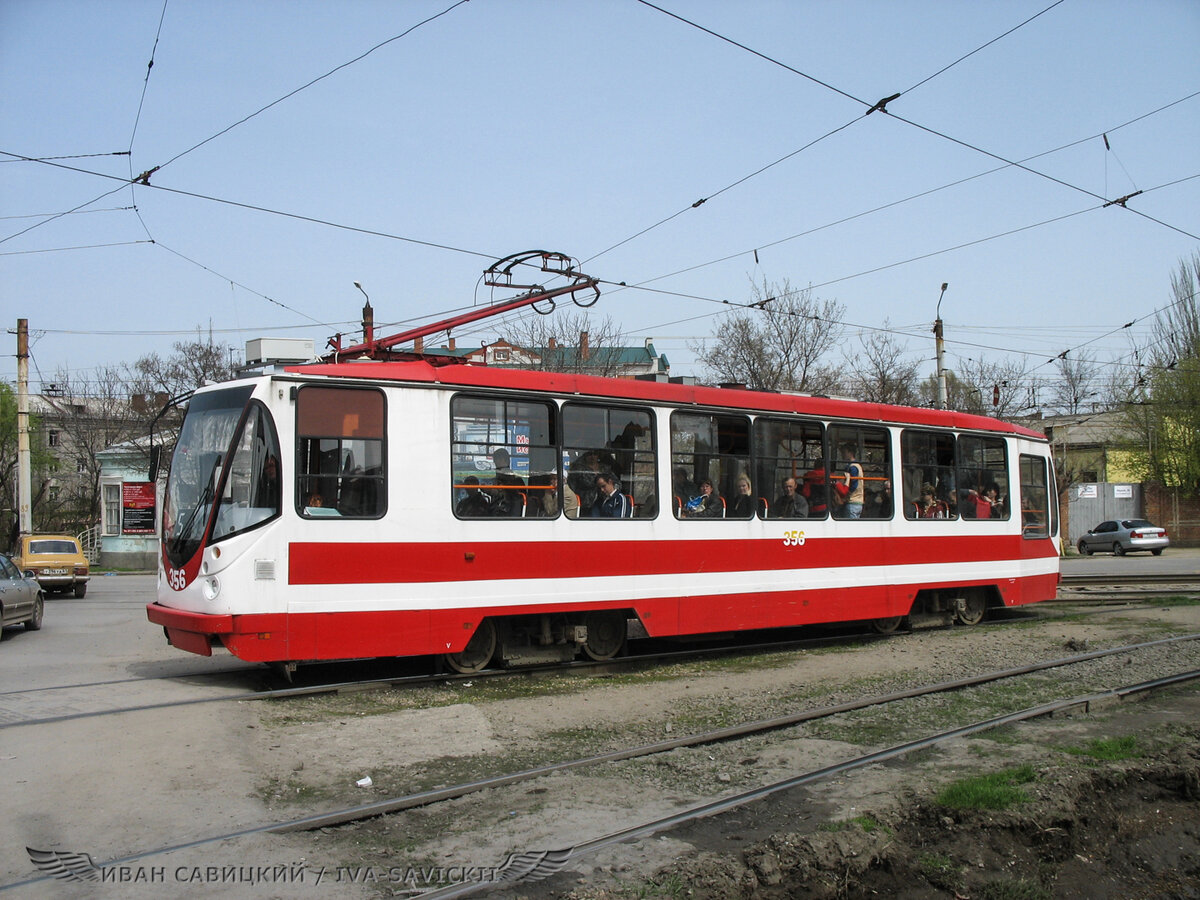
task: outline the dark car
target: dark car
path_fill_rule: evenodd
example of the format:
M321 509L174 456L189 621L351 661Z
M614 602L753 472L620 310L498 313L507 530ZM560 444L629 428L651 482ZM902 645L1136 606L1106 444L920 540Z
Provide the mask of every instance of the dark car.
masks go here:
M1105 520L1078 540L1078 550L1083 555L1089 555L1098 551L1109 551L1119 556L1135 551L1148 551L1157 556L1170 544L1165 530L1144 519Z
M19 570L9 557L0 555L0 626L14 625L23 623L26 630L35 631L41 628L44 608L44 595L35 577Z

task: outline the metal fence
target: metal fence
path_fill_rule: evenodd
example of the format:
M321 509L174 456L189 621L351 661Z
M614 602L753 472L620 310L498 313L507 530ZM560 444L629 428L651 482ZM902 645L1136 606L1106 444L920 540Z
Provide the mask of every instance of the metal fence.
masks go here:
M1068 525L1067 541L1073 547L1079 538L1102 521L1143 517L1143 493L1141 484L1113 483L1085 483L1070 485L1068 500L1069 507L1067 519Z

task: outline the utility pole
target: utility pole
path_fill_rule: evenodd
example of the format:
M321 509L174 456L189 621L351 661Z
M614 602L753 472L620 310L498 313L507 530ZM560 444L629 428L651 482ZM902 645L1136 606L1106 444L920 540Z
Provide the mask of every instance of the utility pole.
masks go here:
M935 336L938 392L938 409L944 409L948 408L948 398L946 372L944 365L943 323L940 316L940 305L945 292L948 287L948 283L943 283L937 306L936 317L933 332Z
M28 340L28 320L23 318L17 321L17 384L18 452L18 527L21 534L32 534L31 509L31 467L29 425L28 366L29 353Z

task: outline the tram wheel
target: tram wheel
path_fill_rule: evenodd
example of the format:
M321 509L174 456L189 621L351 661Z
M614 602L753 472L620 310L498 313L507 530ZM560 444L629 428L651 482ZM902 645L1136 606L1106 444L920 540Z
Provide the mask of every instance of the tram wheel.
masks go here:
M591 660L602 661L610 659L617 655L625 644L626 636L626 614L621 611L595 611L587 614L584 621L587 628L587 639L582 649Z
M484 669L490 662L496 650L497 644L497 635L495 625L491 619L483 619L462 652L442 655L445 662L452 670L461 674L474 674Z
M973 591L967 594L965 608L956 613L956 620L961 624L969 626L978 625L984 618L986 611L986 599L981 593Z
M903 615L893 617L879 618L871 620L870 624L873 631L880 634L890 634L896 631L904 619Z

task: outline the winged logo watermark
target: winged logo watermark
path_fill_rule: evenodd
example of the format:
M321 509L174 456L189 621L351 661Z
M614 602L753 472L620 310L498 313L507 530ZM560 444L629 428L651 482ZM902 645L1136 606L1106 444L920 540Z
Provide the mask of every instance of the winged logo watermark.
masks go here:
M89 854L85 853L37 850L27 847L27 852L31 860L39 870L59 880L81 883L97 883L101 881L102 867L96 865Z
M522 853L512 853L495 869L494 880L498 882L507 881L535 881L544 879L560 871L570 859L574 848L540 851L529 851Z

